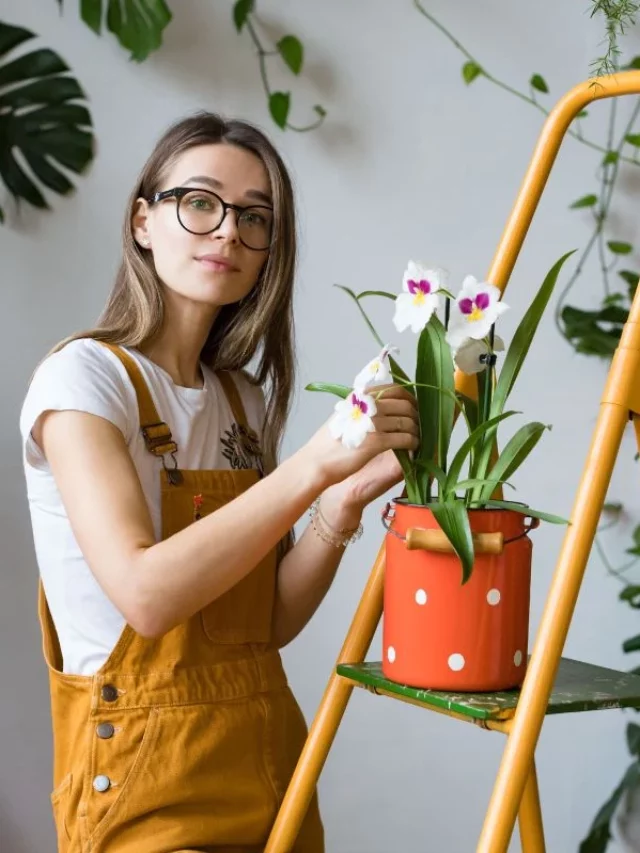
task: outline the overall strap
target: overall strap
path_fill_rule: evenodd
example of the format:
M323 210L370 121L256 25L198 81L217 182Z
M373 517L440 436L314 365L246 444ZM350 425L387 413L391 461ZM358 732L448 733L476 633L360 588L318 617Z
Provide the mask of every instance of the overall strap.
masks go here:
M156 456L162 457L167 453L175 453L178 449L176 443L173 439L169 426L164 422L160 418L146 382L135 360L122 348L106 342L98 341L104 346L110 350L120 361L124 367L135 390L138 403L140 426L147 450Z
M231 409L235 420L237 424L247 430L248 424L244 406L236 385L230 374L224 370L216 373L217 378L220 382Z

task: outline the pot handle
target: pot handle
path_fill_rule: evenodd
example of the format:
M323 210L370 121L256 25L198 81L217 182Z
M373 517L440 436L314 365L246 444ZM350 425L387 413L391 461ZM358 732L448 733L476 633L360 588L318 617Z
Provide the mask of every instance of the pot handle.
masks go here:
M419 549L444 553L454 553L453 547L442 530L433 529L409 528L406 532L406 547L409 551ZM474 552L495 555L503 554L504 536L500 531L490 533L480 533L472 534Z

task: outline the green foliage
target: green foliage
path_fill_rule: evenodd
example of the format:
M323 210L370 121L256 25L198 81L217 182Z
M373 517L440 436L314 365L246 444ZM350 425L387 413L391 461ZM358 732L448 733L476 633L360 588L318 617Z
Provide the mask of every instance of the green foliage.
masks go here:
M58 54L48 48L18 49L29 45L37 37L29 30L0 22L0 178L16 202L25 201L36 208L47 209L49 204L44 194L45 189L64 196L75 188L63 170L81 175L93 158L92 118L86 106L86 97L78 81L72 76L66 63ZM5 219L0 208L0 222Z

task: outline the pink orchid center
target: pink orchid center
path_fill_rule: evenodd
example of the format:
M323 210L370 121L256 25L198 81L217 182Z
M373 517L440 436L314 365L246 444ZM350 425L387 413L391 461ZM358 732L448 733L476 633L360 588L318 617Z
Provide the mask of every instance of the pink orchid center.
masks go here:
M433 286L428 280L424 279L417 281L413 279L408 279L407 284L409 292L413 295L414 299L413 300L414 304L420 304L424 303L425 297L433 292Z
M490 296L485 292L480 292L473 298L463 298L458 302L458 306L461 312L469 322L475 322L482 319L486 310L490 304Z
M355 393L352 393L351 398L352 407L351 414L352 419L359 420L362 416L367 414L369 408L366 402L358 397Z

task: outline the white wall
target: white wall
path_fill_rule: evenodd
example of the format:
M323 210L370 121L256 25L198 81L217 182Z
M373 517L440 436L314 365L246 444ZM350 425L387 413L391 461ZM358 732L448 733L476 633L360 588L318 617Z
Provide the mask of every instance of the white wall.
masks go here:
M259 5L268 24L298 33L307 47L308 71L295 86L294 119L303 124L313 103L322 102L331 114L323 130L309 134L279 133L269 121L249 40L235 35L230 24L231 2L172 2L178 12L161 51L140 67L130 62L111 38L97 39L77 18L76 3L68 1L62 18L54 1L0 0L0 18L35 30L67 59L89 94L99 142L98 159L72 199L55 201L55 214L43 215L27 210L0 232L3 332L0 339L4 398L0 411L2 491L0 606L0 814L2 853L52 850L53 838L48 802L50 783L50 730L47 686L36 616L36 571L23 484L17 421L28 378L39 357L63 335L92 323L109 290L117 258L122 210L134 177L158 135L170 121L197 108L216 109L258 122L272 135L293 171L300 201L301 259L296 310L300 359L299 389L310 380L347 381L374 351L368 333L334 282L361 288L398 288L407 258L420 258L449 267L453 277L485 273L541 125L541 114L479 79L470 89L461 84L460 57L408 2L263 0ZM501 737L356 690L320 784L330 853L389 853L396 850L445 850L466 853L474 848L503 744ZM582 4L544 0L494 0L479 2L424 1L497 75L524 87L532 71L544 73L555 97L583 78L599 47L600 32ZM517 478L520 494L534 505L568 514L597 409L605 368L574 355L555 330L550 313L519 381L514 402L528 417L554 423L535 459ZM595 812L627 766L623 713L610 712L548 720L539 747L539 773L550 853L575 851ZM567 211L567 203L592 188L596 158L584 147L567 139L505 300L514 308L501 328L508 335L550 264L567 249L581 246L588 235L588 216ZM377 507L367 513L365 538L349 550L337 581L316 619L285 655L292 682L308 717L312 717L382 536ZM593 556L565 654L622 669L630 665L619 649L621 640L636 630L633 614L616 601L618 587ZM536 533L532 620L536 627L562 532L545 526ZM331 399L301 392L287 432L287 448L299 447L330 412ZM630 442L611 491L640 516ZM384 333L401 346L401 362L412 365L412 338L396 336L381 307L374 312ZM585 303L598 296L598 271L594 265L579 285ZM590 133L604 138L606 106L591 109ZM620 236L637 238L627 191ZM380 655L377 636L370 657Z

